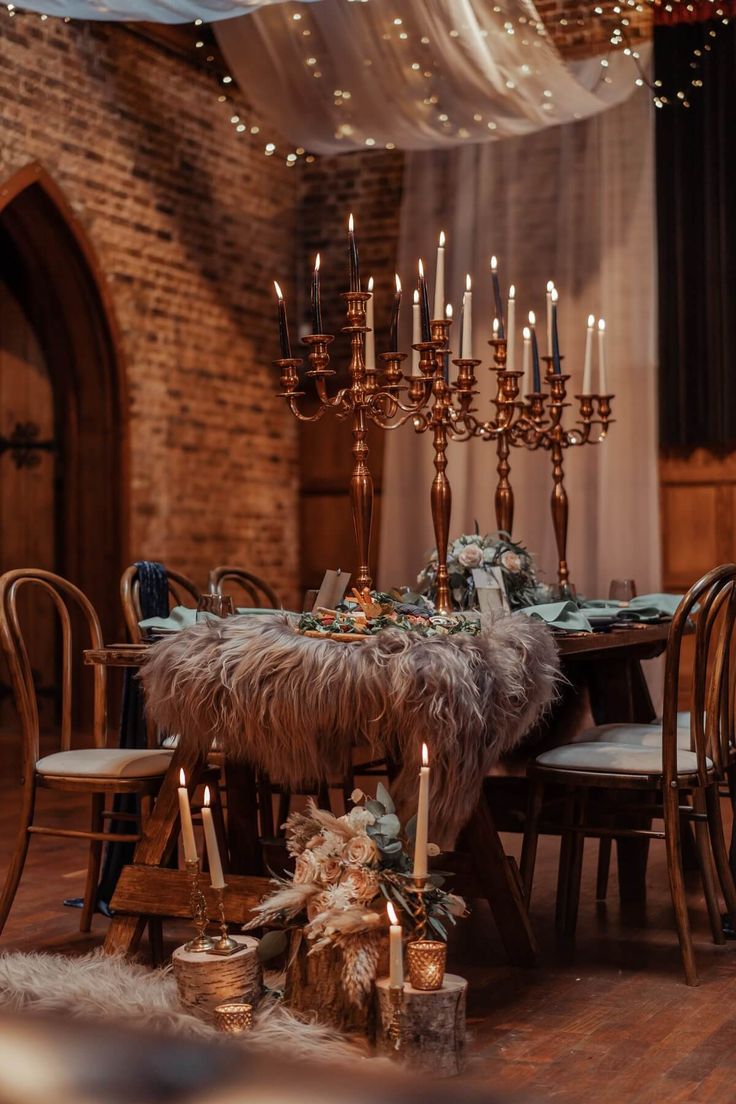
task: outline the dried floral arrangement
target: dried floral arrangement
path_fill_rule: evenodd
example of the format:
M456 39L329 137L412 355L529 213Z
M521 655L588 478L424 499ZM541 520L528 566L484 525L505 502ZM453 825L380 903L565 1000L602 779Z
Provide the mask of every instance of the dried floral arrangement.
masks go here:
M335 610L323 609L301 614L297 628L301 633L317 637L332 636L341 639L371 636L387 628L394 628L424 636L454 635L458 633L479 634L481 627L478 621L466 619L459 615L442 615L435 613L433 605L418 596L414 602L403 601L401 595L371 591L358 592L354 588L352 597L345 600Z
M342 958L342 981L351 1003L358 1005L366 997L377 974L381 945L386 940L385 900L391 900L403 918L404 928L409 938L447 939L447 927L467 912L463 899L443 889L446 874L432 871L423 892L418 892L412 878L412 866L408 851L413 840L414 817L403 830L387 789L379 783L375 799L370 799L357 789L351 797L356 806L341 817L320 809L310 800L307 811L292 813L285 824L287 849L295 860L295 872L274 880L275 891L257 906L248 928L269 925L300 929L310 945L310 955L328 947L339 948ZM283 949L285 942L280 931L262 939L265 954ZM439 848L430 844L428 854L439 855Z
M500 532L481 536L477 529L474 534L464 534L452 541L448 549L449 584L453 602L457 610L477 609L477 594L472 573L474 569L500 568L511 610L552 600L552 589L538 581L533 557L522 544L512 541L508 533ZM435 593L438 562L436 549L417 578L417 592L433 601Z

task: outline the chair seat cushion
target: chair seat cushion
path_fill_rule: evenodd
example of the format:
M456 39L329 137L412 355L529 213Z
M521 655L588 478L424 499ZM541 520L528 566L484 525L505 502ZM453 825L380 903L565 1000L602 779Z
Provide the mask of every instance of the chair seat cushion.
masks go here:
M595 726L586 730L581 734L583 742L602 742L654 748L662 748L662 727L652 724L614 723ZM689 751L691 747L689 728L677 728L676 743L678 748Z
M172 753L162 749L149 750L140 749L92 748L58 752L42 758L36 763L36 770L40 775L106 778L149 778L165 774L170 762Z
M597 772L608 774L653 775L662 773L662 755L660 747L637 746L608 742L569 743L544 753L535 760L537 765L555 769ZM697 770L696 754L690 751L678 749L678 773L691 773ZM705 759L709 770L712 766L711 760Z

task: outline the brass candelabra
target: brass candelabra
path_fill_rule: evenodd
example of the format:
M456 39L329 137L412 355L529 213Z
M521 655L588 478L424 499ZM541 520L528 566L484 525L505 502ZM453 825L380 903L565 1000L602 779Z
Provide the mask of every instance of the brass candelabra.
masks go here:
M395 351L380 354L381 368L367 367L365 360L366 308L372 292L349 291L341 294L347 305L348 324L341 330L350 336L349 385L341 388L333 396L328 393L328 380L337 373L330 365L329 346L335 335L311 334L302 339L309 349L306 378L314 381L319 405L313 413L301 411L299 402L306 394L300 387L299 367L303 363L301 358L281 358L275 362L281 372L281 397L285 398L294 416L301 422L316 422L331 410L340 419L351 418L353 467L350 485L350 495L358 558L358 574L356 582L358 589L370 588L372 582L369 565L374 493L372 476L368 464L369 449L367 441L368 424L372 423L386 429L395 429L420 413L431 397L434 383L434 361L427 363L420 376L405 377L401 368L407 354Z

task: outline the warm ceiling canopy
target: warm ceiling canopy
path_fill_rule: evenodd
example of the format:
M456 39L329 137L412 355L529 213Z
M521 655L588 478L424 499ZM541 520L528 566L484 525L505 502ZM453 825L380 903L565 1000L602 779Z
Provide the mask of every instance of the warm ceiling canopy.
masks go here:
M48 15L84 19L132 21L142 20L166 23L183 23L200 19L206 22L230 18L249 13L262 6L280 0L27 0L23 0L19 7Z

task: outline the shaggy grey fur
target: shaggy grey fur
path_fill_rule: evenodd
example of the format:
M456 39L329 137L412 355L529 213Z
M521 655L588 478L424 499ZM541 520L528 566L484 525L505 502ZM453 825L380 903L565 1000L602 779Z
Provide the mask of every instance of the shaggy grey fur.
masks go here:
M495 620L480 636L424 637L399 630L386 630L356 645L298 635L286 613L270 616L228 618L218 624L200 623L156 644L141 669L150 714L158 725L207 751L215 737L229 756L240 756L291 787L345 774L353 745L364 745L372 756L387 756L403 765L392 789L400 810L413 811L422 740L431 746L433 839L446 846L468 820L478 800L484 776L497 758L516 744L553 698L560 667L551 634L543 623L515 614Z

